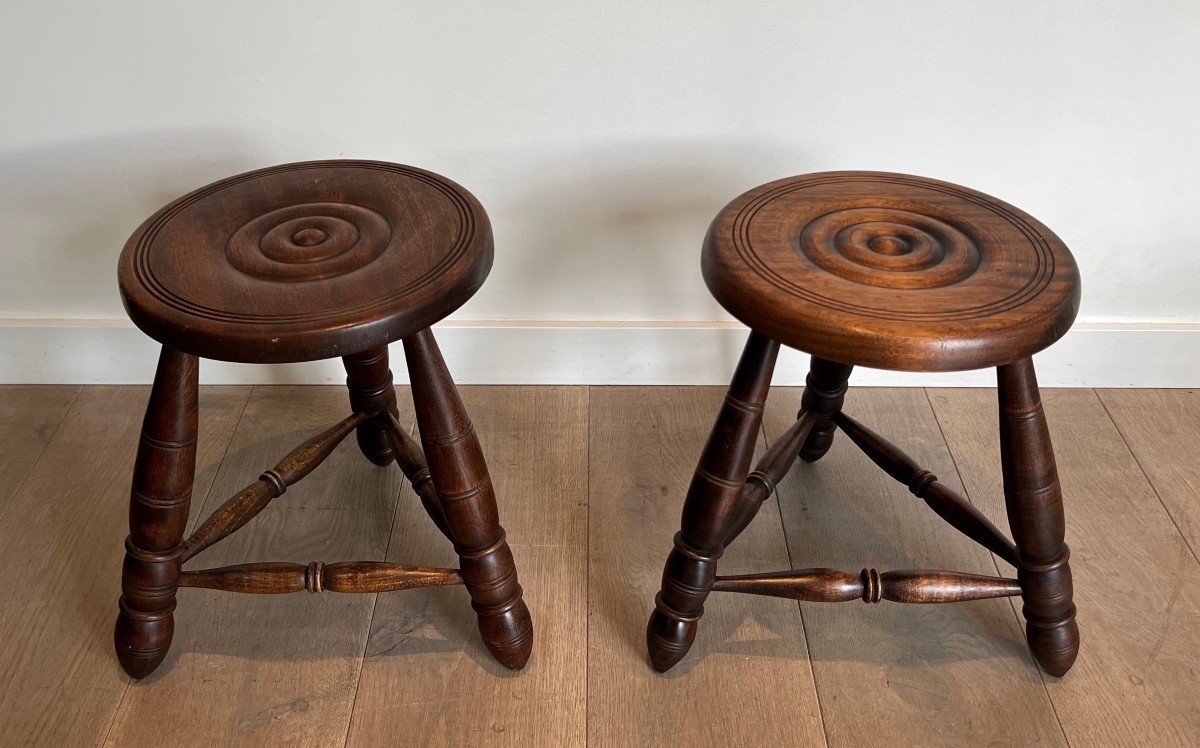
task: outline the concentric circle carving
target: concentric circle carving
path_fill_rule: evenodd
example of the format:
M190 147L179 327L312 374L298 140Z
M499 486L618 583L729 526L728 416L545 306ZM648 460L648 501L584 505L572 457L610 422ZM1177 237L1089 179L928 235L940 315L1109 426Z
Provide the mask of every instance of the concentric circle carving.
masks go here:
M879 368L918 371L949 371L1010 363L1045 347L1067 331L1079 305L1078 267L1060 239L1033 217L996 198L948 182L885 172L842 171L802 175L762 185L733 200L714 220L706 237L702 264L705 281L719 303L751 328L783 344L830 360Z
M470 298L486 278L492 259L492 237L485 211L468 191L442 176L408 166L383 162L340 160L286 164L236 175L190 192L157 212L131 236L122 253L119 277L123 301L135 323L158 340L198 355L232 361L281 362L331 357L401 339L441 318Z
M233 266L246 274L266 280L288 282L321 280L353 272L375 260L387 247L391 239L391 229L386 219L374 211L358 205L343 203L314 202L288 206L259 216L247 222L233 233L226 246L226 256Z
M250 172L216 182L183 197L156 213L131 238L122 255L122 287L137 295L144 289L146 304L200 319L254 325L325 325L393 309L420 290L439 285L450 269L475 258L491 260L480 251L490 245L490 230L481 207L465 190L441 176L399 164L358 161L326 161L288 164ZM409 220L412 226L409 249L400 252L401 241L387 240L377 259L379 274L392 282L370 286L371 293L322 294L323 304L297 293L272 277L249 276L268 284L251 294L226 294L225 268L244 274L228 260L229 239L219 240L212 249L223 259L220 263L200 261L211 252L207 242L212 216L246 204L267 184L281 202L293 195L329 195L326 199L297 199L294 205L326 205L362 207L363 200L348 200L342 188L346 179L363 183L372 199L391 194L392 212L411 210L406 220L373 208L370 212L384 217L389 227ZM178 257L172 247L186 246L196 253L185 274L178 273ZM313 246L316 235L296 226L290 243L302 247ZM323 276L338 283L351 279L348 269L338 271L343 277ZM242 217L243 225L253 223L258 216Z
M907 289L929 289L956 283L970 276L979 266L979 251L969 237L951 224L933 217L905 210L886 208L852 208L827 213L804 225L798 242L802 253L826 272L853 282L884 288Z
M761 278L787 294L825 308L852 315L887 320L960 320L984 318L1018 308L1043 291L1055 273L1054 255L1042 234L1011 206L954 185L902 175L862 173L826 173L786 180L750 191L730 206L722 217L730 221L732 250ZM983 246L959 226L998 227L1006 238ZM871 293L853 291L854 285L874 287ZM925 290L937 293L911 295L912 290ZM785 259L784 250L795 259Z

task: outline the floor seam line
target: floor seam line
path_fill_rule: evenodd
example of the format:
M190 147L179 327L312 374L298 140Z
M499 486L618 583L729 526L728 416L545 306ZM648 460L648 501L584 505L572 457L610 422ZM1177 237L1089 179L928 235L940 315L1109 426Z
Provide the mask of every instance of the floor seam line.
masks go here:
M101 745L105 746L109 745L109 740L129 691L133 681L130 677L126 675L126 680L125 687L122 691L116 707L106 729Z
M74 408L85 387L80 385L75 394L70 401L46 442L29 468L22 477L18 486L11 495L8 506L14 506L17 498L23 490L28 481L42 461L48 448L61 429L62 425ZM7 507L0 514L0 522L2 522L7 512Z
M826 747L830 746L830 736L825 714L825 710L816 677L816 669L809 640L807 625L801 604L797 600L796 605L800 620L803 637L810 670L810 675L818 708L818 714ZM795 563L788 538L787 528L783 517L782 504L779 494L779 485L772 492L779 518L789 568L794 569ZM766 421L765 416L760 422L760 432L765 445L769 450L770 442L766 427Z
M584 746L590 745L590 716L591 712L590 695L590 669L591 597L590 571L591 549L590 517L592 500L591 489L592 444L591 438L592 426L592 386L587 386L584 391L586 398L585 430L586 446L586 483L585 548L585 649L584 698L585 714Z
M254 393L258 389L259 385L250 385L250 386L238 415L238 418L230 432L230 435L223 452L213 471L213 478L209 484L194 516L199 517L207 508L215 486L232 448L232 444L242 425L249 401ZM193 515L191 507L194 502L189 502L189 525Z
M238 414L238 418L230 432L225 448L213 471L213 478L208 485L197 516L206 508L208 500L211 495L217 479L227 458L234 439L244 419L245 412L253 392L257 389L257 385L250 385ZM127 679L126 685L104 736L104 745L108 744L124 703L133 684L133 679ZM197 413L197 438L199 431L200 419L203 414ZM189 499L189 521L191 517L191 507ZM198 401L197 396L197 408L199 408Z
M377 608L380 593L374 593L372 601L371 610L367 623L367 629L359 665L359 670L356 680L354 694L348 716L343 748L347 748L352 728L353 719L357 706L357 700L361 687L361 682L373 627L374 618ZM388 524L388 536L383 556L385 560L389 559L391 545L395 527L395 521L399 511L400 503L406 483L411 487L411 483L405 475L396 494L391 520ZM389 468L398 466L394 460ZM415 422L410 428L410 434L415 428Z
M1166 513L1172 524L1195 560L1200 564L1200 556L1184 534L1171 510L1167 505L1157 487L1143 466L1135 451L1098 391L1092 387L1093 393L1120 437L1130 455Z
M929 388L922 388L947 452L949 455L964 496L968 503L978 509L972 500L957 459L946 435L937 411L929 394ZM1069 746L1070 741L1051 695L1045 675L1033 655L1031 651L1027 645L1026 650L1027 656L1039 678L1048 703L1059 727L1065 743ZM1007 599L1020 630L1024 630L1025 622L1012 597ZM990 557L998 575L1003 576L996 555L988 550ZM1009 532L1011 536L1011 527Z

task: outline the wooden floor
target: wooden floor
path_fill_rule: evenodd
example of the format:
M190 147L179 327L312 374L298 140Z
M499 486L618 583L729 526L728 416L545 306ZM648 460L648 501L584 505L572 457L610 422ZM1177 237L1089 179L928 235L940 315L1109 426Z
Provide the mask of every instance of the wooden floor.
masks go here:
M1200 737L1200 391L1047 391L1045 397L1064 487L1082 647L1075 669L1061 680L1040 675L1023 644L1018 606L1006 599L938 606L815 604L719 593L710 600L691 656L666 676L655 675L644 662L643 628L692 470L722 394L722 388L614 387L469 387L462 390L485 449L538 634L531 665L520 675L501 670L479 644L467 598L459 587L370 595L247 596L193 589L180 591L174 648L158 674L136 684L121 674L111 650L130 474L146 387L0 387L0 549L8 568L0 614L0 745L379 745L383 744L642 745L1195 745ZM846 569L924 567L1009 575L1009 568L954 532L841 438L823 462L796 467L721 563L724 574L822 565ZM360 458L350 438L328 462L231 539L204 553L203 566L261 560L324 561L383 558L423 565L455 565L454 556L395 469L376 468ZM205 387L192 525L301 441L347 412L343 390L323 387ZM889 437L1003 525L994 392L986 390L851 390L846 411ZM780 388L768 399L764 444L784 430L799 406L800 390Z

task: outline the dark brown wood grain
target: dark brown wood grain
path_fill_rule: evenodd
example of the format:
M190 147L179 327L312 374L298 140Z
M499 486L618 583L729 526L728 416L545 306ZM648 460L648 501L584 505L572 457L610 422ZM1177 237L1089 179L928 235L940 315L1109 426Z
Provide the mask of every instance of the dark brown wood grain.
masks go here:
M773 442L748 476L739 495L733 513L735 521L723 544L728 545L734 541L756 516L762 504L772 493L802 452L802 448L809 443L809 437L817 419L812 413L803 410L798 418L788 430Z
M651 664L658 672L664 672L684 657L694 640L703 605L715 577L716 563L730 534L741 524L738 501L747 476L778 351L778 344L753 331L748 340L691 482L684 505L681 529L674 537L674 546L666 561L661 586L646 632Z
M770 573L717 577L713 586L713 591L725 591L764 595L813 602L843 602L858 599L872 604L884 600L914 604L959 602L1021 595L1021 588L1017 580L959 572L920 570L899 570L880 573L874 569L864 569L856 574L829 569L818 568Z
M1017 565L1015 545L985 516L965 499L939 481L933 473L920 467L910 457L889 441L844 413L834 415L834 422L874 463L924 501L939 516L968 537L991 551L1012 565Z
M414 167L383 162L340 160L285 164L236 175L191 192L156 212L133 233L120 256L119 275L120 294L131 319L152 338L201 357L252 363L303 361L342 357L380 348L431 325L461 306L477 291L490 271L493 254L492 234L486 211L468 191L448 179Z
M1076 622L1068 548L1065 542L1065 520L1060 486L1048 429L1031 359L1024 359L998 368L1001 457L1004 491L1009 522L1018 551L1017 563L1022 587L1027 637L1034 656L1047 672L1061 677L1074 663L1079 647L1079 634Z
M388 349L384 346L343 357L351 406L356 413L374 415L387 412L394 416L398 413L392 374L389 368ZM356 428L356 438L361 451L369 460L378 465L388 465L394 458L390 441L381 423L375 422L363 422Z
M1050 230L1015 207L979 192L937 180L878 172L829 172L784 179L750 190L724 208L709 228L702 257L703 276L718 302L753 331L692 482L647 630L650 664L661 673L680 661L692 645L705 600L712 589L821 601L886 599L911 603L967 601L1022 594L1030 648L1046 672L1062 676L1075 660L1078 643L1060 491L1030 356L1060 338L1073 323L1080 299L1078 272L1070 252ZM814 463L828 452L838 427L873 461L959 531L1018 568L1018 581L953 572L862 570L860 577L827 569L717 578L716 560L745 527L797 458ZM1004 484L1012 542L976 508L887 440L842 412L850 375L855 365L914 371L948 371L995 366L999 370ZM752 434L759 426L777 349L782 343L813 355L797 420L769 449L761 469L747 476Z
M772 339L827 360L879 368L918 371L949 371L997 366L1031 355L1054 342L1069 329L1079 306L1079 276L1074 258L1056 235L1033 217L998 199L961 186L926 178L894 173L846 171L809 174L776 181L751 190L732 201L713 221L703 248L702 271L711 293L733 316Z
M265 471L259 479L225 502L199 527L184 542L182 556L184 562L241 528L260 512L274 499L282 495L286 489L308 475L330 455L335 447L354 429L370 419L366 414L354 413L323 432L313 437L292 451L273 468Z
M414 491L420 499L424 510L447 539L454 543L454 539L442 510L437 490L420 445L403 427L392 412L384 411L377 416L381 421L385 434L390 441L396 462L409 481Z
M122 574L122 591L114 637L117 656L124 670L137 679L145 676L159 666L168 651L173 636L176 593L183 553L181 543L187 520L194 475L198 418L198 361L194 356L163 346L143 424L135 463L129 513L130 531Z
M374 593L405 590L423 587L463 584L459 570L416 567L379 561L301 564L280 562L253 563L182 572L179 582L180 587L194 587L253 594L281 594L307 590L312 593L327 591L347 593Z
M513 670L523 668L532 651L534 628L518 580L512 554L499 521L495 495L477 437L431 332L426 330L403 340L419 431L426 460L439 494L442 511L459 555L462 575L477 615L480 633L486 646L500 663Z
M132 235L121 255L118 284L132 321L164 346L135 465L119 616L114 634L118 658L129 675L144 678L161 663L171 643L177 586L266 594L300 590L374 593L445 584L466 584L486 646L504 666L520 670L530 657L534 634L480 447L429 328L472 297L487 276L492 260L492 237L486 212L466 190L438 175L401 165L366 161L292 163L231 177L182 197L153 215ZM275 561L181 572L182 563L234 533L325 460L353 429L362 455L381 467L398 462L440 531L454 543L463 569L429 569L379 561L297 564ZM345 367L352 414L302 445L221 506L182 544L195 463L198 356L254 364L340 357ZM423 445L418 445L400 426L386 344L403 338Z
M815 462L827 453L832 444L835 428L831 417L840 411L843 405L850 375L853 369L852 365L842 364L812 356L802 399L802 410L813 414L815 421L813 428L799 455L805 462Z

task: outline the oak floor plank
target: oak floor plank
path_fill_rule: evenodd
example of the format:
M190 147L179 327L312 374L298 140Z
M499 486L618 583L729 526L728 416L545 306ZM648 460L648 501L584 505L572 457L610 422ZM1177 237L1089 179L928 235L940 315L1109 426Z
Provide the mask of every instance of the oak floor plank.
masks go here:
M0 389L0 458L0 515L3 515L12 498L18 491L62 421L81 388L77 386L3 385Z
M141 418L149 393L149 387L92 387L85 388L70 408L31 474L0 520L0 545L8 559L21 559L26 573L9 575L0 605L0 630L6 632L0 654L0 733L6 745L87 745L102 742L129 682L113 655L112 632L119 594L123 540L127 534L128 495ZM200 394L201 419L195 491L202 496L214 476L250 390L246 387L203 387Z
M1131 451L1191 548L1194 555L1200 556L1200 457L1196 451L1200 441L1200 389L1103 389L1096 391Z
M656 675L647 663L644 632L673 534L677 531L684 495L725 388L669 387L593 387L591 392L590 449L588 644L588 732L590 745L822 745L825 741L799 610L791 601L763 597L715 594L708 602L691 654L666 675ZM788 558L776 501L772 498L720 562L721 574L787 569Z
M1005 600L938 606L812 604L720 593L711 597L692 655L667 676L655 676L645 662L643 629L690 476L723 388L463 387L485 450L539 636L528 670L516 676L494 665L479 642L468 600L457 587L389 594L249 596L199 590L181 590L175 647L156 676L131 685L112 657L111 641L133 456L148 387L0 387L0 549L23 564L0 599L0 745L172 744L323 744L396 742L578 745L587 734L596 745L751 742L829 744L1062 743L1062 729L1073 745L1189 745L1200 731L1200 567L1195 558L1197 471L1191 448L1200 430L1196 391L1047 391L1045 398L1063 480L1083 644L1076 668L1063 679L1039 678L1021 641L1018 609ZM824 461L795 467L778 492L792 549L789 559L776 496L721 561L724 574L807 566L942 567L996 574L992 560L874 467L840 436ZM242 561L372 558L453 566L454 556L395 469L375 468L360 457L351 436L330 460L239 533L191 562L189 568ZM191 526L298 443L348 412L343 388L281 387L248 387L201 388L200 448ZM851 390L846 411L891 439L952 485L960 474L973 502L1004 527L994 390L930 390L924 415L917 390ZM768 403L767 437L777 435L793 419L801 390L775 389ZM1062 728L1048 721L1038 688L1052 701ZM402 420L412 421L407 395L401 392Z
M586 633L587 387L488 387L459 388L482 446L496 492L501 521L514 554L523 590L536 630L533 656L521 674L506 670L492 659L480 640L469 598L462 587L420 589L380 596L375 612L348 743L367 746L394 743L400 733L424 745L578 745L585 734ZM451 545L435 528L408 484L402 492L391 539L390 560L427 566L459 566Z
M1081 642L1080 654L1072 670L1063 679L1046 678L1049 693L1068 738L1073 745L1196 745L1200 724L1200 567L1096 395L1092 390L1050 390L1042 393L1062 481ZM1003 517L995 391L982 390L930 390L930 398L973 501L990 516Z
M212 590L184 589L179 594L174 645L165 662L153 676L131 685L107 739L110 745L255 745L274 744L337 745L344 744L375 596L336 594L243 595ZM188 562L187 569L269 560L298 562L383 559L402 478L396 467L377 467L362 457L351 434L320 467L274 502L244 528ZM256 387L207 499L193 511L192 526L301 442L349 414L347 395L343 387Z
M1063 745L1063 734L1006 599L941 605L837 603L801 603L825 724L831 745ZM927 506L869 461L844 435L838 434L830 452L815 464L798 463L777 489L794 568L827 567L854 572L864 567L879 569L925 568L995 575L998 571L989 553L940 520ZM851 389L846 399L845 412L895 443L957 491L962 487L928 401L921 389ZM775 388L768 399L765 427L768 439L776 438L794 421L802 393L801 388ZM1016 576L1006 565L1004 576Z

